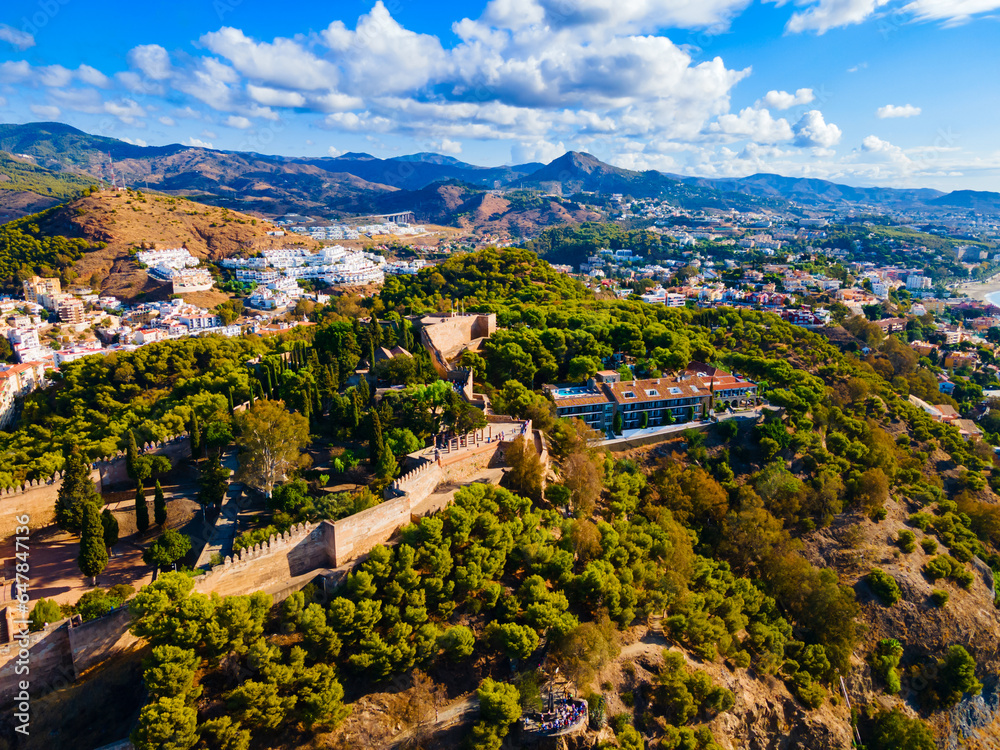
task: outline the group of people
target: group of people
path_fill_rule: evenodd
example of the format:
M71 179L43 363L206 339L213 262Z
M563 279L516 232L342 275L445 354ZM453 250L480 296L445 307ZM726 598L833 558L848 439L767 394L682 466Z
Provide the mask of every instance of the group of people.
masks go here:
M543 719L540 723L540 730L544 733L553 733L574 726L585 716L587 708L585 702L571 699L563 699L555 704L553 711L542 715Z

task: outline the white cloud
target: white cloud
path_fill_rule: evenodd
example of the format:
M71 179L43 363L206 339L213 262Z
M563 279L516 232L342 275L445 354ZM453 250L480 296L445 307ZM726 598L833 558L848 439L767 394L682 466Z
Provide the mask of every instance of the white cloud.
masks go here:
M867 68L869 64L866 62L862 62L850 68L846 69L848 73L855 73Z
M768 92L763 99L762 102L765 106L780 110L788 109L792 107L811 103L815 98L814 91L810 88L799 88L794 94L784 91L779 91L773 90Z
M189 136L187 140L184 141L183 145L196 148L200 148L209 149L213 148L213 144L199 139L192 136Z
M168 52L161 46L153 44L137 46L128 52L127 59L130 66L139 70L149 78L158 81L164 80L170 77L172 72L171 64Z
M284 90L263 86L248 84L246 88L247 92L254 101L266 106L297 108L306 105L306 98L301 92Z
M828 149L840 141L842 133L839 127L832 123L826 123L821 112L817 110L810 110L799 119L792 128L795 135L794 145L801 147L816 147Z
M3 97L0 97L0 107L6 107L7 103L7 99Z
M569 3L563 0L491 0L483 16L491 24L517 30L527 26L544 24L556 29L582 28L595 35L609 30L620 33L635 33L652 32L665 27L690 28L725 27L733 16L750 4L749 0L578 0Z
M6 24L0 24L0 41L5 41L22 51L35 45L35 40L33 35L25 31L16 29Z
M377 0L371 11L359 18L355 30L350 31L342 21L334 21L323 33L324 40L345 70L345 80L350 82L352 93L377 92L384 94L395 94L424 86L434 77L441 74L447 66L447 56L440 42L436 37L407 30L394 20L381 0Z
M251 120L245 117L232 115L225 119L225 124L230 127L240 129L249 129L252 125Z
M878 8L886 4L889 0L820 0L804 11L794 13L785 28L790 32L816 31L820 35L833 28L861 23L874 13Z
M257 42L246 36L241 30L224 26L219 31L203 35L200 40L206 48L230 61L234 69L247 77L263 84L302 90L328 89L337 82L337 70L333 65L303 49L296 41L278 37L272 43Z
M46 120L54 120L59 117L61 112L58 107L51 105L31 105L30 108L31 112L35 115Z
M903 10L910 12L920 21L943 21L946 26L954 26L968 22L976 15L992 12L1000 9L1000 0L916 0L904 6Z
M462 150L462 143L449 139L445 138L438 141L433 141L429 144L432 151L439 153L455 155L460 154Z
M907 118L916 116L921 114L921 108L908 104L900 106L894 105L886 105L878 108L876 112L877 117L881 119L892 118Z
M77 77L84 83L102 88L107 88L110 84L110 80L100 71L88 65L80 65L77 71Z
M218 137L218 135L216 132L206 129L201 132L202 137L210 139L214 139Z
M125 136L119 136L119 139L127 143L134 145L143 147L147 147L148 143L142 139L136 138L132 138Z
M329 146L327 150L329 156L335 158L343 154L343 151L333 146Z
M135 101L130 99L120 99L122 100L105 102L104 107L106 112L115 116L123 122L127 124L134 124L137 117L145 116L145 109Z
M561 156L568 150L563 142L553 143L542 140L531 142L523 142L511 147L512 164L521 164L533 162L548 163Z
M737 139L747 139L760 143L773 143L793 139L793 130L785 118L774 119L769 110L747 107L740 111L738 115L726 114L719 116L717 120L709 126L707 132L724 134Z
M176 121L172 118L168 116L162 116L157 119L161 124L168 127L172 127L176 125Z
M40 67L35 70L39 84L47 87L60 88L68 86L73 81L73 71L58 64Z

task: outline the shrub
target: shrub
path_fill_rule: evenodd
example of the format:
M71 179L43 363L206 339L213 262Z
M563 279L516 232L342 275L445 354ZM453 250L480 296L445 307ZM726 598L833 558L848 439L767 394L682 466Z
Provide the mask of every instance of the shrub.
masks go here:
M926 554L935 554L938 548L938 544L936 540L930 537L926 537L921 540L920 544Z
M890 606L897 602L901 597L901 591L897 583L893 577L881 569L875 568L870 572L866 578L867 583L873 592L886 606Z
M976 661L961 645L953 645L948 650L943 658L937 661L938 674L934 684L934 691L941 707L947 708L958 703L965 694L978 695L982 690L982 685L975 677Z
M871 750L899 750L904 747L908 750L936 750L936 745L933 734L929 728L922 720L908 717L900 709L895 709L891 712L882 712L877 716L873 735L870 745Z
M974 575L964 567L962 563L950 555L938 555L926 563L923 569L926 576L933 581L943 578L949 579L966 589L970 589L974 580Z
M931 599L935 606L939 608L943 608L946 606L949 599L949 595L946 591L934 589L931 593Z
M870 661L873 671L880 675L886 683L888 692L894 694L899 692L901 688L900 676L898 670L898 666L903 653L903 649L900 643L894 639L882 639L877 644Z
M36 603L29 616L29 630L34 631L41 630L46 624L50 624L58 621L63 617L60 606L54 601L41 598Z
M896 541L901 550L906 553L911 553L915 551L916 547L915 534L910 530L903 530L898 533Z

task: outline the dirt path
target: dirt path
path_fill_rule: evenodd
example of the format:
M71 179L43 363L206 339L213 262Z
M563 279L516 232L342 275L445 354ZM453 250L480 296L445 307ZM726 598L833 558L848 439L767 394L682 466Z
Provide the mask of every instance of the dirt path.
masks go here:
M478 713L478 700L474 694L470 696L456 700L437 710L435 718L411 728L391 739L389 747L395 747L400 746L415 738L418 733L433 733L463 722L470 714Z

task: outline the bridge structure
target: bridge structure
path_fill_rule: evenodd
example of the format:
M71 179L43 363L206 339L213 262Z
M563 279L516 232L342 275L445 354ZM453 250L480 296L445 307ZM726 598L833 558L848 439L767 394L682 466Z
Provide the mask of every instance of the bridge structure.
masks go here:
M412 211L404 211L390 214L375 215L364 218L379 219L386 223L415 223L415 213Z

